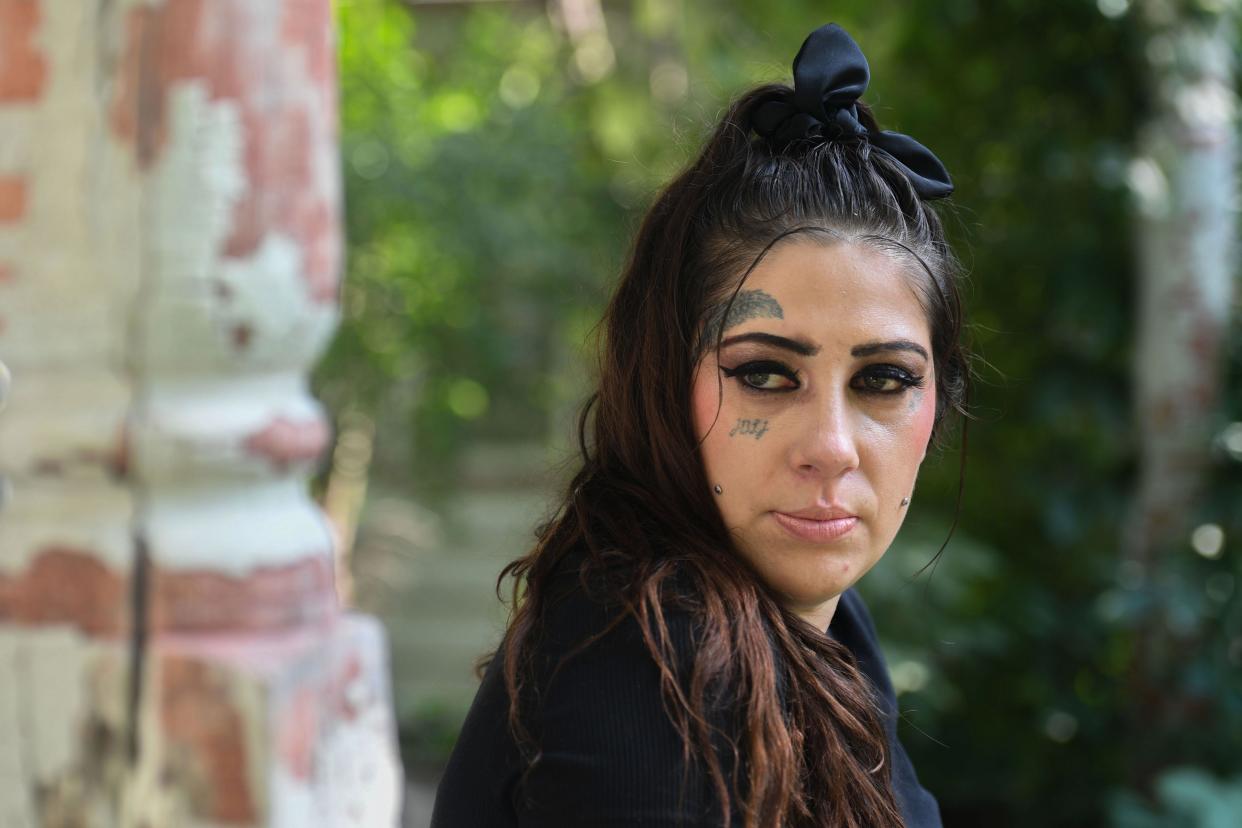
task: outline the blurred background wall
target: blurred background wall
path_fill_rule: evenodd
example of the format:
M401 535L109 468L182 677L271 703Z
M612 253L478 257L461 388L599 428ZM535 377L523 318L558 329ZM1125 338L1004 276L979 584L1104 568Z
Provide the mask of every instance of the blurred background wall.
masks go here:
M354 603L388 622L405 767L423 790L432 783L476 688L472 663L497 643L507 612L494 593L499 567L524 551L573 465L573 416L591 381L589 337L638 219L660 184L688 159L731 96L753 82L787 79L795 49L814 26L835 19L857 37L872 64L871 101L884 126L914 135L942 157L958 187L945 219L969 274L970 339L980 356L960 508L958 448L928 459L907 524L881 565L861 583L884 638L904 720L903 739L950 825L1073 826L1239 825L1242 807L1242 356L1237 330L1233 161L1236 4L1230 0L911 0L761 1L579 0L464 2L337 1L348 252L341 329L314 381L337 422L338 445L318 481L319 493L353 542L342 575ZM952 540L934 567L913 576L938 550L956 521Z

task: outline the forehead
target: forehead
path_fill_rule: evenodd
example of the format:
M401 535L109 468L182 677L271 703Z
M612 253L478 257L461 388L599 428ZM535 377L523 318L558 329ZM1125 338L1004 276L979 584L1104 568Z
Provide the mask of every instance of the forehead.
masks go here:
M918 291L918 283L908 264L898 257L866 244L799 239L786 242L771 249L742 286L743 291L763 290L780 304L781 318L754 318L736 326L734 331L776 329L790 333L795 331L819 342L871 339L881 336L900 336L929 344L930 329Z

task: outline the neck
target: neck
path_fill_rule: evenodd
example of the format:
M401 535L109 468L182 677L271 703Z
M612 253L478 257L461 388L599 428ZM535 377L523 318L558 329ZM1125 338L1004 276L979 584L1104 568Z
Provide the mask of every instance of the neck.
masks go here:
M821 631L826 632L834 616L840 597L837 595L825 602L812 606L790 606L789 609L812 625Z

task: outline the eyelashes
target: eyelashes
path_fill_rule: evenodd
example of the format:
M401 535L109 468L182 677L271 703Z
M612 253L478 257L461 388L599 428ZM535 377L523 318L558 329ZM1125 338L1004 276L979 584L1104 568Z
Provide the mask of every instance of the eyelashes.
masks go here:
M740 386L745 390L762 394L773 393L785 393L795 390L801 386L797 372L778 362L772 361L752 361L731 369L721 366L721 371L728 377L738 379ZM778 383L782 378L788 382L784 385L773 385L774 382Z
M779 362L768 360L760 360L745 363L733 368L721 366L720 370L728 377L737 380L740 387L746 392L761 395L789 393L802 387L798 372ZM911 388L922 388L925 384L925 377L920 374L913 374L895 365L887 364L877 364L868 367L851 379L850 387L861 393L881 397L901 395Z
M855 378L863 380L863 387L859 388L852 381L851 386L865 393L872 393L884 395L900 394L910 388L924 388L925 380L923 375L912 374L896 366L887 364L873 366L861 373Z

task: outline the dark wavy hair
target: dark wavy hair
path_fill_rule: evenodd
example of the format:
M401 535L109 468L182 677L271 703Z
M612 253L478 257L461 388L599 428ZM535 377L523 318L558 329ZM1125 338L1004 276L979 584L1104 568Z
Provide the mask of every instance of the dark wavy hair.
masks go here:
M960 270L945 239L940 217L918 196L894 160L861 137L803 140L777 148L752 131L752 115L760 103L792 94L785 85L764 85L745 92L730 106L696 159L660 193L640 224L627 264L603 319L598 385L578 419L581 466L553 517L540 528L534 550L505 567L496 586L513 577L510 623L499 651L509 698L509 726L528 757L536 756L522 700L536 678L535 652L556 566L573 550L586 549L582 573L607 571L607 604L621 608L608 630L632 616L661 675L664 706L682 739L686 755L704 763L723 812L721 824L730 824L731 799L741 805L745 826L902 826L891 783L887 742L872 688L847 649L785 608L738 552L712 497L693 427L690 398L693 372L704 348L719 346L719 320L759 260L778 241L801 233L822 233L904 257L930 323L937 397L933 442L940 445L949 411L966 414L970 370L961 337ZM711 692L726 687L745 725L738 749L747 756L745 784L727 779L712 741ZM672 647L665 614L674 604L693 613L696 645L688 668ZM860 103L860 119L869 129L879 129L869 109ZM690 598L672 584L690 584Z

